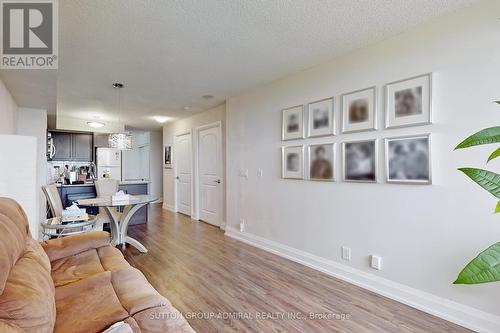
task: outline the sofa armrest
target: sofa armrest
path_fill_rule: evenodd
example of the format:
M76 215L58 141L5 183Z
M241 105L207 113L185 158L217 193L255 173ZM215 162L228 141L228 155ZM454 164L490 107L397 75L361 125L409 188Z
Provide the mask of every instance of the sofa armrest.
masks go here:
M41 244L51 262L59 259L77 254L88 250L110 245L110 236L109 232L97 231L75 235L49 240L42 243Z

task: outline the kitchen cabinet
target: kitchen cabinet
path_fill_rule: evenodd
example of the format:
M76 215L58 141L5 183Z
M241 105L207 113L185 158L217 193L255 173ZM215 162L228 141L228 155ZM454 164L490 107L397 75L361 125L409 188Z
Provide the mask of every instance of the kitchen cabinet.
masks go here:
M93 184L82 184L80 185L66 185L58 186L58 189L61 199L64 208L71 206L72 202L84 199L93 198L97 197L95 187ZM119 190L123 190L126 194L134 195L149 194L148 183L146 182L139 182L141 183L127 184L119 184ZM148 222L148 209L149 205L146 205L138 210L131 219L129 225L144 224ZM96 207L88 207L82 206L82 208L86 208L88 214L98 215L100 209Z
M93 133L82 133L60 132L51 132L54 146L55 146L55 153L52 159L54 161L93 161Z
M72 159L78 161L92 161L93 135L84 133L72 133Z
M55 148L55 154L52 159L53 160L66 161L71 159L71 152L72 148L71 143L71 133L56 132L52 132L52 137Z

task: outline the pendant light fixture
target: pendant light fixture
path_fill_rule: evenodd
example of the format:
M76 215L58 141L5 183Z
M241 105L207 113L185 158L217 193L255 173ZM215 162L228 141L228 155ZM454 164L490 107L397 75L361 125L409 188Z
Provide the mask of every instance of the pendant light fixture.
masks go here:
M109 134L108 143L109 141L109 147L112 148L122 150L132 149L132 136L126 132L124 127L124 132L113 133ZM118 103L119 121L119 125L121 122L121 95L120 90L125 86L121 83L117 82L113 84L113 88L117 89L118 97ZM124 125L125 128L125 124Z

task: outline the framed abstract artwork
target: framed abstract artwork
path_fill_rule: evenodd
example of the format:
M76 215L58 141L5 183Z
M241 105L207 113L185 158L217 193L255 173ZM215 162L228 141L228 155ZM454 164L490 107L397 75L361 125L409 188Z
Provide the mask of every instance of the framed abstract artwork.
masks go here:
M309 103L308 106L308 132L307 130L308 137L326 136L335 134L334 107L334 99L332 98L325 99Z
M431 116L432 114L432 73L427 74L387 84L385 91L386 123L386 128L410 126L429 124L432 122Z
M376 87L371 87L369 88L355 91L349 93L343 94L341 98L342 102L342 132L345 133L371 130L375 130L377 126L376 97Z

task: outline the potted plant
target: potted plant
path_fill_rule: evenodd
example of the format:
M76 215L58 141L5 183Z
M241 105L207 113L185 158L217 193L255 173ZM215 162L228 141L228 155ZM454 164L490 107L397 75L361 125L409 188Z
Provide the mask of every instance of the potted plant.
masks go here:
M463 269L459 274L454 284L476 284L500 281L500 242L497 242L486 249L470 262ZM460 168L459 170L498 199L500 200L500 174L488 170L473 168ZM480 145L500 143L500 126L484 129L470 136L458 145L455 149L462 149ZM487 163L500 156L500 148L497 148L488 158ZM500 210L500 201L498 201L494 212L499 214ZM500 100L494 103L500 104Z

